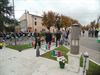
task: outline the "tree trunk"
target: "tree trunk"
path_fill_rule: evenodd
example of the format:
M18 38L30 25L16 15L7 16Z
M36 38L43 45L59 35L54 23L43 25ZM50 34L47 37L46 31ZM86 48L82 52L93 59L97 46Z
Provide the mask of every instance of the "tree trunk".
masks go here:
M68 27L65 27L65 32L67 28Z
M0 31L3 32L4 30L4 25L2 21L0 23Z
M47 27L48 30L50 30L50 27Z
M58 30L60 30L60 27L58 27Z

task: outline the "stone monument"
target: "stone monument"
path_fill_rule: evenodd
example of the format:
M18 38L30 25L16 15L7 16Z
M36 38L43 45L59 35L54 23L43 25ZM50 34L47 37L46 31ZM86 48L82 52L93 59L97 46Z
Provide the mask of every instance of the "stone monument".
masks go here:
M79 53L79 44L80 30L80 25L76 24L73 24L71 28L71 39L70 46L71 50L70 51L67 55L68 55L68 70L73 72L77 72L75 73L79 72L80 68L80 57L81 55Z

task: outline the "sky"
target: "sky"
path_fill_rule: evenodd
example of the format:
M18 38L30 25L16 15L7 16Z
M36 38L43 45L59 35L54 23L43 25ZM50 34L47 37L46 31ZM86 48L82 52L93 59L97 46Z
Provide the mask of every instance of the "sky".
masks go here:
M32 14L42 16L44 11L46 12L51 11L59 13L60 15L62 14L70 17L74 19L77 19L82 25L86 25L90 23L92 21L97 19L98 17L99 15L100 17L100 0L14 0L15 6L15 15L16 19L19 19L25 11L26 10L28 11ZM12 0L9 1L12 3Z

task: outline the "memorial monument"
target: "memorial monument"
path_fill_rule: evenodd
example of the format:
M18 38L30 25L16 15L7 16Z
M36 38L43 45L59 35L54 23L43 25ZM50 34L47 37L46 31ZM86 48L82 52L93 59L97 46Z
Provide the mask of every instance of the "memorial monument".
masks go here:
M80 70L80 60L81 54L79 52L79 45L80 31L80 25L76 24L73 24L71 28L71 39L70 37L71 40L70 45L70 49L71 49L69 53L67 54L68 56L68 70L74 72L79 72Z

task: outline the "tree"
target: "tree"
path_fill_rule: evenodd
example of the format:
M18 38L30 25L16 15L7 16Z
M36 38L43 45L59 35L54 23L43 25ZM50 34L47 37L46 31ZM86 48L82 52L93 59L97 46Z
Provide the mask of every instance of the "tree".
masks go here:
M60 28L65 27L65 30L68 26L69 28L72 24L76 23L79 24L78 21L69 17L64 15L60 15L57 13L55 13L51 11L47 12L49 13L45 13L44 11L43 15L43 19L42 17L43 24L42 22L43 26L46 26L49 30L51 26L54 26L59 29L57 30L60 30Z
M43 22L42 25L46 27L47 27L48 23L48 17L46 13L44 11L42 19Z
M97 22L95 26L95 28L97 28L98 30L99 27L100 15L97 20Z
M8 32L14 32L15 30L15 25L19 25L19 22L15 19L16 20L12 19L9 21L9 26L8 24L6 25L5 26L5 31Z
M64 27L66 31L66 28L71 26L72 24L77 23L78 25L78 21L67 16L61 15L61 23L62 27Z
M13 13L13 7L9 4L9 0L0 0L0 31L3 32L5 28L5 24L9 24L7 25L15 23L13 22L17 20L11 19L11 17Z
M55 20L55 27L58 28L59 31L62 26L61 22L61 18L58 13L57 15L56 13Z
M91 28L93 29L95 26L95 20L91 22Z
M62 15L61 16L61 23L64 28L65 26L65 31L66 29L66 28L70 26L71 24L71 19L69 17Z
M55 22L55 13L51 11L47 11L49 12L47 13L44 12L42 20L44 22L42 23L45 27L46 26L49 30L51 26L54 26Z

